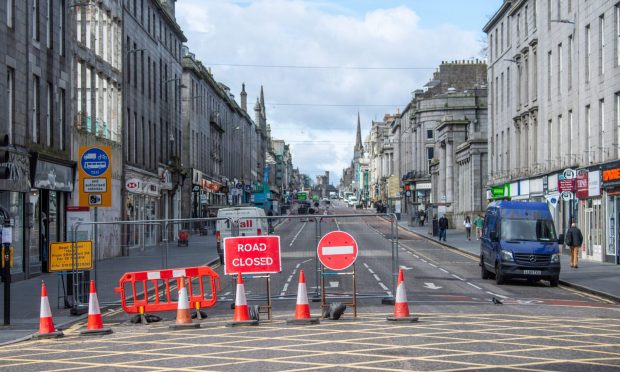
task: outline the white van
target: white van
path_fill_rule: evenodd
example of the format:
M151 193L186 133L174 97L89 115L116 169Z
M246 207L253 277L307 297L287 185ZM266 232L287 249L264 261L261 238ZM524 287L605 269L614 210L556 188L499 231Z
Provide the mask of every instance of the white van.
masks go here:
M239 236L245 236L268 235L268 223L264 209L253 207L234 207L232 208L223 208L218 210L217 218L229 218L239 223ZM231 225L229 220L218 220L216 223L216 229L217 251L220 258L220 263L223 264L223 248L222 243L224 238L231 237L232 233Z

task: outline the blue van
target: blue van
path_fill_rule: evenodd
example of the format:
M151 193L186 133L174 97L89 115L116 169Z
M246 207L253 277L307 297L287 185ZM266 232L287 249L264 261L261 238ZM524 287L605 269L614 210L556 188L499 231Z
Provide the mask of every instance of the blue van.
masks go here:
M530 281L549 280L551 288L557 286L559 281L560 267L560 256L558 243L563 245L563 235L557 236L552 218L546 202L522 202L500 201L491 203L488 207L486 213L480 247L480 257L481 275L482 279L488 279L495 273L496 284L503 284L508 278L524 278Z

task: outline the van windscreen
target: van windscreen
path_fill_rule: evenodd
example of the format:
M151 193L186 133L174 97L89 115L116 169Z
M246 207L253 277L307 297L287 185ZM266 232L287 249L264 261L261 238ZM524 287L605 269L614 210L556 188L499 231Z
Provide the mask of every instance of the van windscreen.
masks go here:
M501 226L501 240L534 241L553 241L557 240L554 225L552 220L540 219L502 219Z

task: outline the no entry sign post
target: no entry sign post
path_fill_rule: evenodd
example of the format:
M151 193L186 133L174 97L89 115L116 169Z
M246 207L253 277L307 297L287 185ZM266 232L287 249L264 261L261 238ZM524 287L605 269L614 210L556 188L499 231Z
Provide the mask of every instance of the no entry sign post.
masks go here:
M322 264L321 275L321 307L323 309L330 306L326 302L326 297L325 276L332 275L352 275L352 302L345 303L345 305L353 307L355 318L357 315L356 287L355 272L355 261L358 255L358 246L352 235L342 231L332 231L322 237L317 247L317 255L319 260ZM352 266L353 266L352 272L340 272ZM326 272L324 268L332 270L337 272Z

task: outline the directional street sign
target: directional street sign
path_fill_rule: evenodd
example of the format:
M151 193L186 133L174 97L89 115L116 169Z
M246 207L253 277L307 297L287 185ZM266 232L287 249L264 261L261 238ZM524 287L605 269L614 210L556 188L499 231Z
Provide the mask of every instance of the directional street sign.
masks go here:
M340 231L333 231L323 236L318 245L317 251L320 262L329 269L337 271L346 269L354 263L358 254L358 247L354 238L348 233Z

